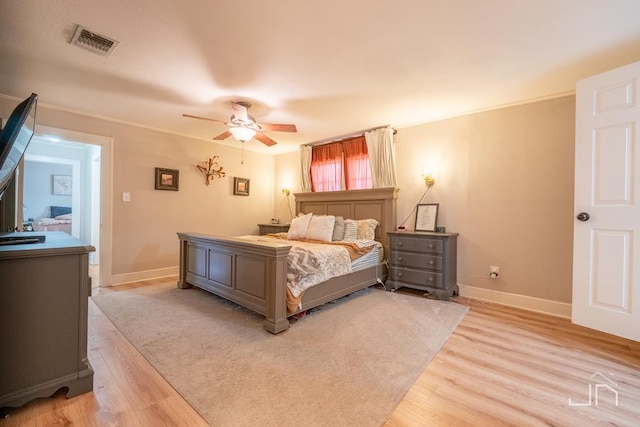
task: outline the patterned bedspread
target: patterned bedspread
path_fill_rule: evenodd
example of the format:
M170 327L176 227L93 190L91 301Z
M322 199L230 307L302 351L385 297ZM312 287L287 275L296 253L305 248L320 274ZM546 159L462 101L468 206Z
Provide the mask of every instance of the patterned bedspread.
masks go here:
M40 231L44 232L53 231L62 231L71 234L72 226L72 219L62 219L46 218L42 218L35 222L33 226L34 231Z
M300 297L305 290L314 285L325 281L331 278L352 272L351 261L371 251L375 245L359 245L354 243L346 244L336 242L324 243L309 241L285 240L287 244L292 246L287 259L287 279L289 291L294 298ZM247 239L261 241L278 241L284 243L279 235L264 235L262 236L241 236Z

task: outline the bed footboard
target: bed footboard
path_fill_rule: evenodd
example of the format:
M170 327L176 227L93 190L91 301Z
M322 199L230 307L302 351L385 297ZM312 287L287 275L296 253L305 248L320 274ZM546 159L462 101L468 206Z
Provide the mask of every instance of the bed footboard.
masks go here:
M229 300L265 316L263 326L269 332L276 334L289 328L286 304L286 288L287 256L292 246L284 244L268 242L250 241L234 238L226 238L194 233L178 233L180 241L180 271L177 286L181 288L198 287Z

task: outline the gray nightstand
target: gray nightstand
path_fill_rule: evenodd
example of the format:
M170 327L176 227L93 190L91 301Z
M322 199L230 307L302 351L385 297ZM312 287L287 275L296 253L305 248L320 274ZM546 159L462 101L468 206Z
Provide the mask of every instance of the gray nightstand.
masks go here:
M290 225L291 224L258 224L259 230L259 235L263 235L272 233L287 232L288 232Z
M390 249L389 260L389 277L385 285L386 288L392 290L404 287L424 290L438 297L438 299L449 300L452 295L458 295L459 291L456 274L457 262L457 233L406 232L389 232Z

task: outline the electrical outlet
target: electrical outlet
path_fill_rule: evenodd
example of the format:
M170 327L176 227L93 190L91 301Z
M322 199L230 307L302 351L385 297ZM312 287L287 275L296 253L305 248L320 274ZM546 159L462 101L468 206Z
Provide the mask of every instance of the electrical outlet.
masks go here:
M499 267L497 266L490 266L490 272L489 274L490 278L495 279L497 279L499 276Z

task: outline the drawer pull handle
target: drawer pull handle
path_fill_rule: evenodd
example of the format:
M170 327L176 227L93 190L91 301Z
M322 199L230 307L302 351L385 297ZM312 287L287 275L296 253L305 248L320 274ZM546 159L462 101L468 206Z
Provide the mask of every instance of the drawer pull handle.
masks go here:
M398 257L398 261L401 261L399 262L403 261L403 258L402 257Z
M398 274L398 277L402 277L403 273L402 272L398 272L397 276Z
M434 263L433 259L432 261L431 259L429 262L430 265L433 265Z
M403 242L401 241L397 243L399 245L397 246L402 246L403 244Z
M428 280L429 282L433 282L434 281L433 277L429 277Z
M428 246L429 248L433 248L435 246L433 244L429 244Z

